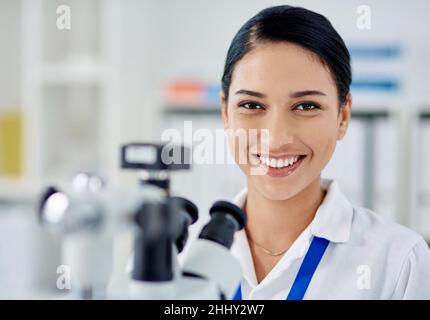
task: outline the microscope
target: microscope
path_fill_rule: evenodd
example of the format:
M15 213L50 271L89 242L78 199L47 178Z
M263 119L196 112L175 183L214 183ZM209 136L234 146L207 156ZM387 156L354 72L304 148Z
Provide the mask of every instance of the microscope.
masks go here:
M211 219L202 229L197 239L191 243L183 264L179 264L177 256L183 249L188 239L188 227L198 220L198 210L194 203L184 198L171 196L170 191L170 172L190 169L189 151L186 147L170 144L130 143L121 147L121 165L123 169L137 170L139 174L139 187L135 190L109 189L101 178L90 174L82 173L75 177L70 190L62 191L55 187L49 187L42 196L39 209L39 217L41 224L52 231L61 235L63 240L63 263L70 268L71 287L70 298L85 299L229 299L234 295L241 278L241 268L239 262L230 254L230 248L233 242L235 232L242 229L246 223L246 217L242 209L227 201L216 201L210 210ZM131 231L134 239L132 269L122 282L111 285L113 239L116 234L125 230Z

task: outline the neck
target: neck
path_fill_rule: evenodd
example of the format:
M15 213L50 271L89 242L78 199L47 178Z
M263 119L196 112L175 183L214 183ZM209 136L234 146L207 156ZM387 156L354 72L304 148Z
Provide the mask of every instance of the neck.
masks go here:
M245 230L248 236L257 243L271 251L279 251L284 250L291 245L313 220L315 214L325 195L325 191L321 187L319 177L303 190L289 199L283 200L273 200L265 198L261 193L248 183L248 192L245 206L245 210L248 218L248 222Z

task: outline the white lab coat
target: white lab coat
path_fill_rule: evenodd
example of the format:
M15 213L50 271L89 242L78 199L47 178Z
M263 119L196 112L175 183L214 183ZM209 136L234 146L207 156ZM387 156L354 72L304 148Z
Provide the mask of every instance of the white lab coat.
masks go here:
M243 270L241 283L242 291L242 299L285 299L288 293L309 246L313 235L328 239L330 242L322 258L305 294L304 299L430 299L430 250L422 236L415 232L367 209L353 206L340 190L335 180L321 179L322 186L326 189L327 193L312 222L301 234L264 279L258 285L246 235L244 230L236 232L231 252L239 260ZM245 187L235 198L233 202L242 207L246 198L247 191Z

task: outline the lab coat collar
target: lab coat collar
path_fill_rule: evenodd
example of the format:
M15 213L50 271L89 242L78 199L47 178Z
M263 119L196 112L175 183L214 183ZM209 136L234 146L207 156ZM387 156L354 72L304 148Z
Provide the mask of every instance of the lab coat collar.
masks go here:
M353 213L353 206L341 191L336 180L321 178L321 185L327 192L323 201L319 207L311 224L311 233L316 236L324 238L332 242L342 243L349 240ZM244 187L234 199L233 202L234 203L243 209L247 195L247 187Z
M336 181L328 179L321 179L321 184L327 191L326 195L323 201L317 211L311 226L311 230L313 235L324 238L332 242L340 243L349 241L353 214L353 206L341 191Z
M340 190L336 181L327 179L321 179L321 185L327 192L323 201L317 210L315 216L310 225L304 230L277 264L271 271L261 284L263 284L280 275L294 260L299 259L304 256L312 238L312 235L324 238L332 242L345 242L349 240L353 213L353 207ZM242 266L243 275L254 288L257 284L257 280L251 253L247 237L244 229L236 232L233 245L231 249L232 254L238 258ZM247 195L247 187L244 187L236 196L233 200L234 203L243 209Z

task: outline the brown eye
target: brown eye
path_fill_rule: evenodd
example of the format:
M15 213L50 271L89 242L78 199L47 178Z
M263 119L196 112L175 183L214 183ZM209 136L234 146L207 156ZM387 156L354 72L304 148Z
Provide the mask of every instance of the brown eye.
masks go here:
M258 109L263 109L259 104L252 102L246 102L239 104L239 107L243 107L243 108L251 110Z
M317 105L313 103L304 103L297 105L294 109L302 111L307 111L312 110L319 109L321 108Z

